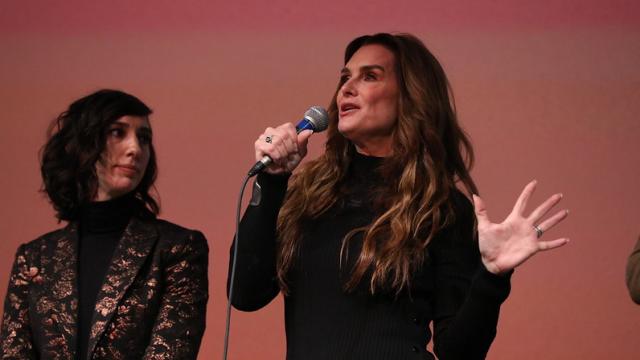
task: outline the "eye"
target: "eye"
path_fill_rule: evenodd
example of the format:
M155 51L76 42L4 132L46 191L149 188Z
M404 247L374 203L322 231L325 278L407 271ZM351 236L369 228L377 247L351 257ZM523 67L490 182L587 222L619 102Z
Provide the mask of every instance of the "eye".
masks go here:
M107 135L111 137L118 138L120 138L124 136L124 131L123 129L118 127L114 127L109 129Z
M368 72L364 74L364 80L370 81L374 81L377 80L377 75L373 72Z
M141 133L143 134L138 134L138 140L140 144L144 145L148 145L151 143L152 139L151 135L146 133Z
M348 74L342 74L340 78L340 85L342 85L347 82L350 78L351 76Z

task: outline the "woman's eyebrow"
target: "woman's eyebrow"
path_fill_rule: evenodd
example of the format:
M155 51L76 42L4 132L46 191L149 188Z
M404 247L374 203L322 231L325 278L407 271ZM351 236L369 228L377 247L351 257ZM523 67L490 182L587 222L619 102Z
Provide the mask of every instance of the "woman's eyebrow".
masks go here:
M369 71L372 70L377 69L383 72L385 72L385 68L381 65L373 64L375 65L364 65L359 68L361 72ZM345 67L341 70L341 74L348 74L352 72L346 67Z

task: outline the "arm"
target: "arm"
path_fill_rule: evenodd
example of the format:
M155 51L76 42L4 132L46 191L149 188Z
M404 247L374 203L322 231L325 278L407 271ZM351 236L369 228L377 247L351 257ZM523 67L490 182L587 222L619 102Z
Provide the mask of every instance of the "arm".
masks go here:
M1 359L38 359L34 350L29 318L29 314L28 293L31 280L31 269L27 263L25 245L21 245L18 249L9 280L9 284L6 296L0 334Z
M164 293L148 346L145 352L144 359L196 359L201 340L205 327L208 292L208 246L205 238L201 232L192 232L190 236L186 237L182 242L172 246L164 271L165 277Z
M632 299L635 303L640 304L640 237L628 259L626 270L626 281L628 289Z
M536 181L532 181L525 188L516 202L512 211L502 223L492 223L489 219L486 208L481 198L474 195L474 209L478 226L478 248L472 252L479 251L481 263L477 265L479 269L467 292L445 289L456 286L445 284L445 281L456 283L456 276L452 275L440 281L446 299L464 299L462 304L453 316L436 318L436 327L440 327L440 333L446 333L445 341L447 356L442 355L441 359L483 359L494 337L500 304L508 294L508 278L513 270L540 251L555 249L568 243L568 237L545 241L540 239L542 234L566 218L568 214L567 210L560 211L543 221L543 217L562 199L562 194L556 194L550 197L526 217L525 208L536 186ZM462 285L470 272L464 264L472 259L469 250L463 245L469 242L464 241L455 251L449 251L446 258L458 259L460 269L467 269L460 272L457 282ZM468 201L465 202L467 210L462 210L463 215L470 213ZM455 273L450 265L445 273ZM455 225L468 229L470 225ZM465 219L473 219L473 216L465 215ZM453 314L453 310L444 313ZM446 303L441 299L440 304ZM470 237L464 235L459 238Z
M456 359L484 359L495 336L500 306L510 292L510 274L501 276L489 273L480 261L480 255L474 229L474 216L472 206L462 194L457 193L455 197L456 224L443 232L442 236L435 240L430 252L434 263L435 282L434 315L434 350L439 359L445 360Z
M276 276L277 240L276 227L278 214L286 193L289 175L298 165L307 152L307 142L313 131L306 130L298 134L294 125L288 122L275 128L267 127L255 142L255 158L258 162L267 154L273 161L257 179L258 186L254 186L254 199L246 211L240 224L239 233L238 255L231 302L236 309L246 311L255 311L267 305L280 292ZM229 293L234 255L234 246L232 244L227 284L227 295ZM255 202L257 190L260 194L260 200Z
M267 305L280 292L276 276L276 258L277 254L276 231L276 225L277 217L285 195L289 176L264 174L260 174L255 182L260 185L254 186L254 194L252 202L248 207L240 223L238 255L234 285L232 303L235 308L245 311L255 311ZM229 290L233 260L234 243L231 248L227 286L227 292Z

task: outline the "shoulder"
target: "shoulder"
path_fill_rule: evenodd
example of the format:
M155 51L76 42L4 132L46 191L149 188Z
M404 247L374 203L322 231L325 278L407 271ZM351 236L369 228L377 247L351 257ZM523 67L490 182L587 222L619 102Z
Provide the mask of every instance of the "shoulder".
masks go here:
M473 205L469 197L457 188L453 188L450 193L450 202L453 207L455 215L468 215L469 213L473 214Z
M452 211L446 225L439 231L433 242L433 247L440 247L453 249L464 248L468 248L473 249L476 245L476 224L474 208L472 202L463 192L456 188L450 190L450 195L446 205L443 210L448 211L449 209Z
M201 231L184 227L166 220L154 218L145 220L147 222L154 227L158 237L160 247L163 248L168 249L172 252L208 252L207 239Z
M41 252L46 249L53 248L57 247L61 241L68 239L72 232L76 230L76 226L72 224L69 224L64 227L51 231L40 236L35 239L21 245L20 244L19 250L26 252L35 253Z
M56 254L62 252L59 250L67 250L71 249L69 240L72 234L77 228L74 224L70 224L64 227L44 234L31 241L21 244L17 249L15 253L15 260L17 264L35 264L40 263L43 258L51 258Z
M193 236L197 234L202 234L199 230L191 229L185 227L169 221L162 219L154 219L151 220L161 236L176 237Z
M452 208L454 217L451 224L454 228L463 229L475 228L475 214L474 207L470 199L463 192L456 188L454 188L451 192L449 203Z
M626 272L626 281L629 292L633 301L640 304L640 237L627 261Z

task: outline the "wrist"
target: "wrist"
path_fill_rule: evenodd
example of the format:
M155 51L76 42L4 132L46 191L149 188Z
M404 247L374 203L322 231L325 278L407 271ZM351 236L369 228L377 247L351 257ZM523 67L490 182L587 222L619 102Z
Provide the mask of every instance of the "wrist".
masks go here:
M489 272L495 275L502 276L506 276L510 273L511 269L504 269L502 268L494 262L490 261L486 261L483 257L482 259L482 263L485 269Z

